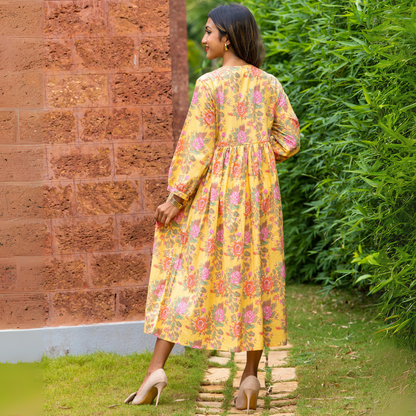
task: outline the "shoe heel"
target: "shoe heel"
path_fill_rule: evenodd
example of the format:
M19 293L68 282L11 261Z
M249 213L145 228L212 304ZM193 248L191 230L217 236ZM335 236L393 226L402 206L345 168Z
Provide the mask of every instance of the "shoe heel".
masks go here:
M161 393L163 389L167 384L166 382L160 382L154 385L154 387L156 387L158 391L157 396L155 407L156 406L158 405L159 398Z
M249 409L251 408L255 410L256 410L257 406L257 391L249 389L245 390L244 389L245 396L246 394L247 406L247 414L249 413ZM251 401L252 397L254 399L253 402Z

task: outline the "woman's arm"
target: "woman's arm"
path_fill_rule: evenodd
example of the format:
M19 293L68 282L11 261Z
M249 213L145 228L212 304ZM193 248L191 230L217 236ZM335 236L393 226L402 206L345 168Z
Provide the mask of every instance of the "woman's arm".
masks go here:
M168 183L168 189L175 200L184 205L187 199L195 192L211 161L215 148L216 126L216 113L214 95L211 86L205 81L198 79L196 83L192 100L175 151L169 170ZM179 211L169 200L157 207L155 218L160 222L167 226L172 218L176 216Z
M277 84L277 98L275 103L273 124L271 132L272 146L276 162L279 163L287 159L297 153L300 148L300 131L298 119L294 112L289 100L279 81Z
M215 148L216 126L216 109L213 88L209 81L198 79L196 83L192 100L174 154L169 171L168 182L168 190L172 193L186 201L195 192L199 185L201 179L205 174L214 153Z

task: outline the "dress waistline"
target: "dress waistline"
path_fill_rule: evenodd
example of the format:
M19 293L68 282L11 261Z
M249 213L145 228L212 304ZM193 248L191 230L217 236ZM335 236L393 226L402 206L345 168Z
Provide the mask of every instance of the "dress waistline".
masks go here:
M271 144L269 139L259 141L251 142L236 144L231 144L223 142L219 142L216 146L216 148L220 148L235 147L251 145L259 143L260 144Z

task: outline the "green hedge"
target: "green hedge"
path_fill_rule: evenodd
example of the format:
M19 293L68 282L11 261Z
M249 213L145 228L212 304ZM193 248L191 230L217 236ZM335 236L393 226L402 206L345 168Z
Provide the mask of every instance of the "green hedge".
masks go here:
M289 279L297 281L319 281L327 292L335 287L351 288L362 292L379 294L379 310L385 319L385 325L379 329L404 337L416 344L416 99L416 4L409 0L356 0L352 1L340 0L311 1L301 0L244 0L244 4L252 10L261 28L268 56L262 69L275 75L282 83L300 120L302 132L301 153L278 166L284 204L286 265Z

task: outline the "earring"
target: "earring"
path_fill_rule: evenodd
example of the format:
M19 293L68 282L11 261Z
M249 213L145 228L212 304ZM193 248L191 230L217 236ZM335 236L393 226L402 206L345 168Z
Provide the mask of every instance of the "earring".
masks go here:
M226 45L225 43L225 50L229 50L227 43Z

